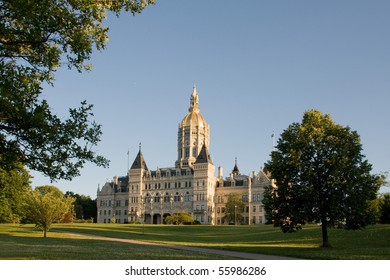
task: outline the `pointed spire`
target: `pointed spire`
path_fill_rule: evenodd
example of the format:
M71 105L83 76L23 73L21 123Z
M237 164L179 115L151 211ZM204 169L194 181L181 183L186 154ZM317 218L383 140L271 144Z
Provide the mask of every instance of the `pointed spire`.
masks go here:
M195 164L202 163L212 163L211 157L209 153L205 143L204 143L202 148L196 160Z
M232 171L232 174L236 175L240 175L240 172L237 165L237 157L235 157L235 165Z
M192 112L199 113L200 109L199 108L198 94L196 89L196 85L194 83L193 91L191 95L190 102L189 112Z
M147 166L144 159L141 149L142 147L140 142L139 147L139 151L131 167L131 169L143 169L148 170Z

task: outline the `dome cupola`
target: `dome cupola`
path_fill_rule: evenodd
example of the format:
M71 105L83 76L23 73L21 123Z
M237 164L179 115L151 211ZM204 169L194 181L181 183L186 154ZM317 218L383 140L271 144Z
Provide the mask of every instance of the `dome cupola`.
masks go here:
M189 112L183 119L179 125L178 138L178 159L176 162L176 167L184 167L188 166L191 167L195 162L198 156L202 149L203 145L209 146L209 127L204 117L200 114L199 101L199 97L197 91L195 84L190 98L190 105L188 110Z

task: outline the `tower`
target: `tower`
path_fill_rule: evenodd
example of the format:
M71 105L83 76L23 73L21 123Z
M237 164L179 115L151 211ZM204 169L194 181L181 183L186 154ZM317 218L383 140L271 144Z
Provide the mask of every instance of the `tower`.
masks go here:
M192 167L196 161L198 156L201 151L203 146L209 147L209 142L210 138L209 131L209 127L204 117L200 114L199 101L198 93L197 92L195 84L192 93L190 97L190 102L189 113L184 117L182 121L179 125L178 134L178 157L175 165L177 168L188 167Z

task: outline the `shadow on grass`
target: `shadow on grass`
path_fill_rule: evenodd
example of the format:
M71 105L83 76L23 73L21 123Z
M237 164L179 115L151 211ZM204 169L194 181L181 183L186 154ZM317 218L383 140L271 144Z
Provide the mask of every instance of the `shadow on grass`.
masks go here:
M52 232L48 233L48 238L44 238L40 236L41 232L36 232L30 229L24 230L19 229L5 232L0 232L0 259L6 259L10 260L14 259L35 260L136 260L147 260L145 259L155 260L174 259L181 260L190 259L195 260L214 259L228 259L221 256L211 254L195 253L190 253L183 251L157 247L102 240L95 239L68 234Z
M122 225L114 224L106 225L96 224L94 225L56 225L56 229L61 230L108 237L143 241L175 245L199 247L218 249L279 256L284 256L307 259L390 259L390 226L384 225L373 226L359 231L349 231L337 229L330 229L329 234L332 248L321 248L321 232L320 227L314 225L305 227L302 231L292 234L284 234L277 228L270 226L181 226Z

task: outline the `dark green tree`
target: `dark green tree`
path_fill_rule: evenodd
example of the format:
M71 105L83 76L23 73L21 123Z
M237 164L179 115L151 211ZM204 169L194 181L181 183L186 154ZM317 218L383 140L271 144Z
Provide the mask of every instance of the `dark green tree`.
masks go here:
M97 209L96 200L91 199L90 196L83 195L72 193L74 192L66 192L64 197L72 197L75 199L74 204L75 218L81 220L89 220L91 219L96 220L97 218Z
M225 206L225 221L229 224L240 224L244 222L243 214L244 210L245 204L241 195L237 193L229 193L227 197L227 202Z
M385 224L390 224L390 194L386 193L388 194L384 194L382 198L381 197L380 212L380 223Z
M63 193L57 188L53 186L42 186L36 188L28 194L25 205L25 210L28 216L29 221L35 224L38 228L42 229L43 233L44 233L43 237L47 238L47 232L50 228L53 223L62 221L66 215L73 215L73 203L75 199L71 197L65 197Z
M30 184L30 176L27 170L25 170L21 164L16 164L14 169L10 170L5 170L0 168L0 223L18 223L22 220L24 216L23 205L26 197L28 193L31 189Z
M276 183L276 188L267 191L263 202L268 213L268 218L285 232L292 232L298 229L307 222L314 222L321 223L322 231L322 247L329 247L328 228L341 225L347 229L358 229L366 226L369 220L367 216L370 201L376 198L377 191L383 182L383 176L370 174L372 167L364 157L359 135L348 127L344 127L335 123L330 116L315 110L310 110L304 113L302 123L293 123L282 134L277 143L276 150L271 153L271 158L266 165Z
M121 12L139 13L154 0L101 0L97 1L75 0L9 0L0 2L0 168L12 170L15 162L21 163L30 169L39 171L53 179L70 179L78 175L80 170L86 162L91 162L99 166L108 166L108 160L95 153L94 148L101 139L101 126L91 120L93 107L84 100L79 108L70 109L68 119L55 115L42 95L42 84L53 84L55 71L62 66L79 71L92 69L88 62L94 50L102 50L106 47L108 27L103 24L107 12L114 12L118 17Z

